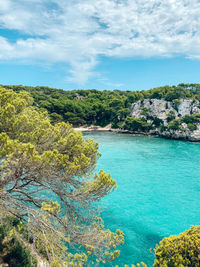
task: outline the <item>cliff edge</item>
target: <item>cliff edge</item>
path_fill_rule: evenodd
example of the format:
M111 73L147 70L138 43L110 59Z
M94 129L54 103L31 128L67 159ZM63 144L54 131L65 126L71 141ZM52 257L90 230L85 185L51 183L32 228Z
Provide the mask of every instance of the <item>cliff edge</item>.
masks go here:
M196 100L186 99L176 99L172 101L167 101L163 99L145 99L131 104L130 115L126 120L123 128L131 132L138 133L153 134L164 137L174 139L182 139L192 141L200 141L200 102Z

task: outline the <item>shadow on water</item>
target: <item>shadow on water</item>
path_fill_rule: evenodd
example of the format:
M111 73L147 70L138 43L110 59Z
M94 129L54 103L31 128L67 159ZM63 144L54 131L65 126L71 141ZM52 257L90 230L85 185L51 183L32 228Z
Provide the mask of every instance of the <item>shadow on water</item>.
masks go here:
M115 231L116 229L120 229L124 232L125 236L125 244L119 247L121 253L120 257L113 262L106 264L106 266L116 266L114 265L124 266L125 263L129 265L138 263L143 261L145 263L150 267L153 266L154 258L154 250L156 246L164 237L164 236L157 233L147 227L143 221L142 223L136 218L132 218L132 219L124 217L120 217L116 215L111 211L104 210L102 213L102 217L105 223L105 227L109 227L110 230Z

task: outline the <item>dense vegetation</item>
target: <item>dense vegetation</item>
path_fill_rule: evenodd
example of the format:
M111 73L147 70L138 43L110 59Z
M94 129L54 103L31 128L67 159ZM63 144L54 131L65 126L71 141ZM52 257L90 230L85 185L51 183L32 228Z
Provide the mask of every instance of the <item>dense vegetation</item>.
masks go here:
M177 236L171 236L167 238L164 238L157 247L155 251L155 254L156 258L154 263L154 267L161 267L159 266L166 267L176 266L183 267L188 266L192 267L196 267L200 266L200 227L198 226L192 226L191 229L184 232Z
M9 244L0 227L0 241L3 246L8 243L9 249L13 244L19 244L19 239L23 243L28 243L36 255L51 264L51 266L58 267L65 265L70 266L87 266L91 261L100 262L110 262L120 255L120 251L115 248L124 242L123 233L118 229L115 233L105 228L94 203L116 188L116 182L102 170L97 174L93 173L99 156L97 143L91 139L84 140L81 133L74 131L70 125L63 122L53 125L49 121L48 114L32 106L32 99L27 92L21 91L17 93L0 87L0 215L4 213L20 219L21 223L19 227L14 224L7 230L8 238L12 238ZM26 252L19 247L18 251L11 249L11 256L17 261L15 252L21 255ZM29 260L29 255L24 255L25 260ZM5 248L0 247L0 252Z
M148 90L136 91L121 91L117 90L111 91L103 90L105 91L91 90L79 90L65 91L42 86L34 87L18 85L6 85L5 88L14 90L15 92L23 90L28 91L34 99L34 105L43 108L47 109L53 122L58 122L62 121L69 122L75 126L83 125L85 124L89 125L93 124L103 126L112 123L112 126L118 128L129 114L131 104L137 101L149 98L152 99L163 99L169 101L180 99L193 99L200 100L200 84L180 84L177 86L164 86Z
M24 266L29 267L36 267L37 265L37 260L31 255L30 251L17 235L13 235L12 233L14 228L18 229L19 230L21 224L19 219L15 217L11 216L9 216L1 212L0 217L0 264L3 263L7 263L9 267L20 267Z

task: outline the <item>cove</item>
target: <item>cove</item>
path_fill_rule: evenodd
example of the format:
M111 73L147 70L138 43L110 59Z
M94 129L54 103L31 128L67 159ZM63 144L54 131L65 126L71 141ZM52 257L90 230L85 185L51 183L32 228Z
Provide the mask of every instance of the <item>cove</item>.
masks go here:
M121 229L125 234L125 244L120 248L121 254L119 258L114 262L107 265L110 266L129 264L135 264L142 261L149 266L153 266L154 257L153 250L162 238L174 234L178 234L190 228L191 225L200 225L200 143L194 143L150 137L137 137L123 134L103 133L84 133L84 138L92 138L98 142L100 146L99 150L102 154L97 165L97 169L102 169L111 174L113 178L117 181L118 188L99 203L103 208L102 217L106 226L112 230Z

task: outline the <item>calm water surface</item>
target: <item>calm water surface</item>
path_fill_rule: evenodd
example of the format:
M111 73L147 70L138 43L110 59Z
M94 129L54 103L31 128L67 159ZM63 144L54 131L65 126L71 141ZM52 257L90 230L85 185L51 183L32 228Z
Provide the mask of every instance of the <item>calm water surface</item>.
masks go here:
M143 261L149 266L153 266L154 256L152 252L150 252L163 237L179 233L188 229L193 225L200 224L200 144L149 137L136 137L127 135L107 133L85 133L83 137L91 137L99 142L102 156L98 162L98 169L102 169L111 174L114 179L116 179L118 187L113 193L103 199L100 204L105 208L102 214L106 227L115 230L119 228L125 232L125 244L121 249L121 255L116 262L109 264L109 266L132 264Z

